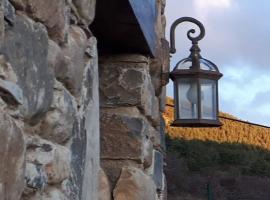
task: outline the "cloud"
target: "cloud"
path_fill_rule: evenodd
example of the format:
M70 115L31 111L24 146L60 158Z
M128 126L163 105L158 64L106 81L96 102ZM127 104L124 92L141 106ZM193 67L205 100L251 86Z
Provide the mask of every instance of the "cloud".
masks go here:
M207 34L204 42L201 47L207 51L207 56L216 60L222 65L227 64L231 64L237 62L241 62L246 65L253 65L258 70L262 70L266 69L269 70L269 59L268 59L270 39L269 35L270 31L270 26L264 22L269 16L270 2L264 4L267 10L262 6L255 11L253 6L247 3L241 6L232 8L223 12L214 11L209 14L205 22Z
M224 73L224 78L220 82L220 109L225 112L233 114L241 118L242 119L257 123L266 125L270 126L270 105L269 101L270 97L270 80L269 76L259 71L255 71L253 67L248 66L240 68L236 68L233 66L226 66L226 70Z
M270 0L251 1L231 0L227 3L220 0L171 0L167 2L167 10L166 14L167 18L167 33L173 21L178 18L184 16L190 16L199 19L205 25L206 31L206 36L200 43L203 56L213 61L222 68L224 64L229 65L237 61L249 65L253 65L259 70L270 70L269 66L270 64L268 59L270 39L270 24L266 21L269 17L270 4ZM186 28L183 26L178 28L176 36L178 50L186 52L189 48L190 44L185 35ZM221 7L208 6L211 5L222 5L225 7ZM200 2L195 8L194 2ZM201 15L206 12L206 16ZM229 8L225 6L230 5ZM180 55L187 56L182 54Z
M195 8L204 9L206 9L210 7L221 8L227 8L231 6L232 0L195 0L194 3Z
M220 104L221 110L228 112L246 120L262 123L270 125L270 62L269 58L270 30L270 25L267 20L270 18L270 0L264 0L257 1L249 0L244 1L240 0L168 0L166 9L167 23L167 35L168 37L169 28L173 21L180 17L186 16L190 16L202 21L206 29L206 37L199 43L202 50L202 56L212 61L217 65L224 76L220 81ZM178 28L176 32L176 45L177 53L171 57L171 69L178 60L188 56L191 44L186 35L186 31L195 26L185 24ZM172 84L170 84L167 91L171 97L173 93Z
M232 4L232 0L194 0L193 3L194 9L198 16L202 19L206 19L209 14L210 12L211 14L211 10L216 9L221 10L219 9L223 9L230 8Z
M269 90L262 91L257 93L253 99L251 103L251 105L255 105L253 106L259 108L260 111L265 112L270 110L270 90L268 89Z
M243 110L250 110L250 109L259 111L259 106L262 105L262 102L269 105L269 109L263 110L270 113L270 104L268 100L270 96L270 91L268 96L266 95L270 88L270 79L267 75L251 70L254 68L250 67L236 68L233 66L226 66L226 71L224 72L224 76L220 81L219 89L220 91L220 100L226 102L230 102L230 104L225 104L225 107L222 103L220 108L224 111L229 112L232 110L235 112Z
M232 106L232 102L230 101L225 101L223 98L220 103L222 103L224 109L225 106L227 108L225 112L230 113L238 117L243 120L247 121L264 125L269 126L270 124L270 112L268 112L266 111L270 108L269 107L264 110L262 109L264 108L259 108L256 104L252 106L253 105L246 106L248 107L236 108L236 106Z

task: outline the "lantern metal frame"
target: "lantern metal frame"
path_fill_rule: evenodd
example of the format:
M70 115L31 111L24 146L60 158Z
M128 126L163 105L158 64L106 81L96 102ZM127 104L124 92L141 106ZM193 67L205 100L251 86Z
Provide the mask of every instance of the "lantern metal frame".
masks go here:
M219 120L218 115L219 110L218 95L218 81L223 75L219 72L218 68L215 64L208 60L203 58L200 54L200 49L198 43L205 35L205 29L202 23L194 18L188 17L183 17L178 19L172 24L170 32L170 42L171 46L170 49L170 53L172 54L176 53L175 42L175 30L177 26L181 23L185 22L189 22L193 23L198 26L200 30L200 34L193 38L192 34L196 33L195 29L190 29L187 33L188 39L192 42L192 46L190 50L191 53L189 57L181 60L178 62L173 70L170 74L170 77L174 83L174 91L175 119L171 126L182 127L218 127L222 125ZM179 115L179 101L178 86L177 79L182 79L180 78L196 79L197 89L197 100L198 106L197 110L198 116L197 118L187 119L181 119ZM216 119L205 119L201 117L202 109L202 105L201 98L202 100L201 81L203 79L211 80L215 81L216 89L215 103L216 103L215 112L216 110ZM178 69L178 65L184 60L188 60L192 63L189 69ZM206 62L212 66L214 70L206 70L202 69L200 65L202 60Z

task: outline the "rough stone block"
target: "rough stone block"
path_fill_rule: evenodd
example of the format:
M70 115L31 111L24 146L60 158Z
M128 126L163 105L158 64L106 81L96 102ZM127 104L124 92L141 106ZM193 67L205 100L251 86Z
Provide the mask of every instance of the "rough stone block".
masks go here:
M101 158L120 159L130 159L135 160L142 163L143 159L143 143L146 137L145 134L145 127L146 125L144 119L130 116L119 115L117 114L102 113L101 118Z
M46 140L41 139L36 137L30 137L28 140L27 148L26 157L27 162L37 165L39 165L44 171L47 177L49 185L50 184L55 184L60 183L64 180L70 177L71 173L70 165L71 159L70 150L65 147L58 145L56 145ZM31 177L28 178L32 179Z
M48 54L47 59L48 57L48 64L51 70L54 71L62 66L67 64L66 58L65 57L62 51L62 50L58 44L52 40L49 39Z
M170 64L170 46L169 42L165 39L161 39L161 44L162 48L161 49L162 53L161 51L162 65L162 73L161 80L162 86L166 86L169 81Z
M17 83L23 91L24 102L21 110L24 118L31 121L31 123L36 123L40 118L48 109L51 103L53 96L53 76L48 67L47 57L48 43L48 36L45 27L38 23L33 22L28 18L24 16L16 16L14 26L6 28L4 44L0 49L5 56L15 72L18 80Z
M163 172L163 178L162 187L161 191L159 188L158 194L159 200L167 200L167 182L165 174Z
M150 135L154 148L155 149L161 152L166 152L166 148L165 133L165 127L166 125L163 117L161 113L160 114L160 122L158 126L154 128L152 127L149 128L149 131Z
M6 57L4 55L0 55L0 95L2 98L8 105L17 106L24 103L23 100L23 93L21 88L16 83L17 81L17 77L11 65L7 61Z
M82 70L82 79L80 92L78 102L78 118L75 122L73 128L73 136L71 142L70 140L72 155L71 166L73 175L70 180L71 199L98 199L98 173L100 169L100 152L99 115L98 76L97 47L96 49L97 40L92 36L86 43L87 53L84 58L86 61L84 70Z
M45 194L42 198L42 200L57 200L55 199L60 200L67 200L71 199L67 197L60 189L53 187L51 188L48 190L47 190Z
M136 66L133 68L127 63L117 63L115 64L110 62L106 63L100 62L100 86L101 106L106 107L110 107L129 106L138 105L142 104L142 97L144 91L144 88L148 86L146 78L147 71L144 69L148 66L144 64L146 63L142 63L140 69ZM138 65L138 63L134 64Z
M1 157L0 168L0 195L1 199L6 199L11 200L20 199L20 197L24 188L24 181L25 159L25 144L22 132L21 131L12 118L5 114L0 113L0 153Z
M55 81L54 90L54 95L52 104L49 111L46 114L45 118L41 121L40 128L38 133L41 137L60 144L65 144L72 136L73 125L75 120L77 108L76 102L74 98L65 88L59 81Z
M160 112L164 112L166 107L166 97L167 99L166 92L166 88L164 85L162 88L161 94L159 96L159 105L160 107L159 108Z
M128 55L124 55L120 56L103 57L100 62L100 99L102 107L111 107L132 106L136 106L141 109L144 114L149 118L155 122L158 101L155 98L155 92L151 80L149 73L149 66L148 59L140 55L132 55L131 54L129 58Z
M5 102L10 105L14 105L23 104L23 94L21 88L17 85L12 82L3 80L0 79L0 95Z
M26 5L25 6L24 0L9 0L16 9L20 10L24 10Z
M82 127L85 131L86 137L86 145L85 164L83 174L82 199L98 199L98 174L100 167L100 121L99 114L100 110L99 101L99 88L98 65L97 42L95 37L91 37L87 43L87 54L86 56L88 61L85 69L83 77L81 97L80 105L83 112L81 111L84 117L84 123Z
M162 18L163 14L162 15L163 7L162 2L161 0L157 0L157 17L156 30L159 38L164 38L165 36L165 27L162 22Z
M31 200L70 200L70 198L66 196L63 192L64 191L62 191L56 187L51 187L42 192L38 192L33 195L33 196L29 198L25 198L28 200L28 199Z
M115 188L116 183L120 176L122 168L126 166L129 166L139 168L143 170L143 164L139 164L135 161L131 160L118 160L102 159L101 162L101 166L105 172L108 177L108 178L110 182L111 188Z
M124 167L122 170L121 175L113 192L114 200L155 200L156 198L156 188L154 183L152 179L142 171L139 169L132 167Z
M144 167L147 168L151 165L152 161L152 153L153 147L160 147L160 135L159 131L152 127L151 123L147 120L145 116L141 114L137 107L121 107L117 108L102 108L102 116L106 116L113 124L115 119L110 117L115 116L119 118L125 118L130 119L130 123L136 123L138 120L142 124L143 128L140 136L140 140L138 142L139 146L135 146L139 152L143 152L137 154L137 158L136 161L143 162ZM110 136L111 140L106 141L106 139L104 143L101 142L102 146L107 145L109 146L103 148L111 148L111 150L107 150L107 152L114 151L113 147L120 151L124 151L124 153L118 155L126 155L123 157L117 156L119 152L116 152L113 158L111 153L104 158L121 159L133 159L136 157L131 157L128 152L134 153L134 149L127 148L123 149L119 149L119 142L125 144L126 138L120 139L122 138L121 134L123 134L122 130L123 130L121 126L115 126L116 131L118 132L119 137L114 137L114 133L111 133L110 124L104 124L101 119L101 127L104 127L104 129ZM134 141L133 137L130 137L128 143ZM101 135L103 135L103 129L101 128ZM108 136L104 135L105 139Z
M73 0L74 5L75 5L83 23L88 26L89 25L91 24L94 19L95 16L96 0Z
M33 18L34 19L42 23L47 27L50 37L55 41L62 43L66 41L66 37L69 25L69 10L66 4L66 0L27 0L29 1L24 1L24 5L23 6L26 10L27 14Z
M5 25L4 20L4 3L3 1L5 0L0 0L0 46L3 44L4 38Z
M29 188L26 188L24 193L25 195L31 193L35 192L35 190L40 190L44 189L47 185L48 179L47 181L47 176L44 170L40 165L36 165L32 163L27 162L26 165L25 175L26 185Z
M146 137L148 138L144 141L143 146L143 156L144 160L143 162L144 168L147 168L151 166L152 164L153 144L149 137Z
M156 127L157 126L160 124L160 103L158 97L154 97L154 99L152 103L151 113L150 117L149 115L146 115L150 120L152 123L152 125Z
M166 124L164 119L162 115L161 115L160 119L160 123L159 130L161 140L160 141L160 146L163 152L166 152L166 139L165 134L166 134L165 132Z
M151 59L150 67L150 71L151 79L155 89L155 95L158 96L159 96L162 91L162 86L164 86L168 83L169 79L170 61L169 47L169 43L164 39L161 39L160 46L162 47L158 48L157 55L154 59Z
M86 156L86 138L87 138L85 129L84 128L84 119L80 120L79 119L74 122L72 139L71 142L71 148L70 146L71 152L71 168L73 176L69 179L69 182L71 194L72 199L76 199L76 200L81 198L82 189L84 172L85 168Z
M1 79L15 83L16 83L18 79L17 78L16 74L13 69L13 68L9 62L8 62L6 57L2 54L0 54L0 77Z
M161 143L161 139L159 130L151 126L151 124L148 124L146 130L147 134L152 142L154 148L157 149L158 149Z
M75 26L71 26L69 30L67 44L63 48L63 53L59 52L59 54L57 57L58 61L56 61L55 70L55 75L58 80L63 83L70 92L77 97L80 95L83 80L84 72L86 66L85 57L85 52L88 46L88 40L86 35L83 30L79 27Z
M100 169L99 174L99 195L98 200L111 200L111 193L110 184L108 178L103 169Z
M159 152L154 150L153 153L153 162L152 166L148 169L149 174L151 175L156 185L157 189L162 190L163 184L163 166L164 164L163 159L163 155Z
M149 58L143 55L139 54L117 54L115 55L103 56L100 58L100 62L105 64L108 63L117 64L122 63L131 64L133 66L138 66L140 69L142 66L142 64L146 64L146 67L149 63ZM137 64L139 65L136 65Z
M4 0L4 15L5 19L10 25L14 25L15 21L15 9L12 5L8 0Z
M164 15L165 11L166 4L166 0L160 0L161 6L161 14Z

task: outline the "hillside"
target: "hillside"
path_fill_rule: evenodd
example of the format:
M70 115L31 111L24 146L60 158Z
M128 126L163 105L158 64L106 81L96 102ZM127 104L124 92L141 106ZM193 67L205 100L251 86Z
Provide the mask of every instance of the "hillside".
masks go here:
M225 119L221 119L223 126L219 128L177 128L168 126L173 120L173 100L171 98L167 98L167 105L172 105L172 106L166 106L166 109L163 115L166 123L167 133L170 138L174 139L178 138L187 140L191 140L214 141L220 143L226 142L233 143L239 143L251 145L260 147L265 149L270 150L270 129L238 122L234 122L230 120ZM227 118L238 119L230 114L222 113L221 111L220 116L229 117Z
M168 151L166 173L168 181L168 186L169 200L194 200L207 199L207 196L220 200L226 199L233 200L243 199L252 200L270 200L270 191L266 188L270 183L270 129L226 119L221 119L223 126L219 128L177 128L169 126L173 119L173 102L168 97L166 109L164 116L166 122L167 142ZM224 113L219 114L227 118L236 119L234 116Z

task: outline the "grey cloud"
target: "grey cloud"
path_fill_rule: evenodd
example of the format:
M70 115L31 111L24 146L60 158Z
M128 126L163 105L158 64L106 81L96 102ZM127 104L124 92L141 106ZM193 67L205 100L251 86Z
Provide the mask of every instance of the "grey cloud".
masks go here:
M234 79L225 73L222 80L222 84L232 85L236 87L238 91L242 86L247 86L263 75L270 77L270 23L268 22L270 18L270 0L233 0L233 6L229 8L207 10L208 14L206 18L201 18L195 11L193 4L193 0L167 0L167 8L166 12L167 20L167 36L169 31L170 26L175 19L185 16L190 16L198 19L205 24L206 32L206 37L199 43L202 50L202 56L212 61L219 66L221 72L227 72L226 67L230 66L245 71L252 70L250 75L243 73L240 79ZM235 115L240 118L253 122L266 124L270 125L270 110L260 113L258 105L268 105L270 95L270 91L254 94L255 98L249 104L242 99L236 100L239 96L237 91L229 91L234 93L232 99L225 100L221 95L220 100L221 110ZM189 54L190 42L186 37L186 32L191 26L183 25L177 29L176 36L176 41L177 53L171 58L171 69L176 62ZM245 88L247 94L254 93L258 91L254 89L254 83L252 88L247 87L243 87L242 92ZM172 89L172 85L170 85L167 91L170 96L173 94ZM266 88L262 85L257 86L261 88ZM222 95L227 91L221 91Z
M254 107L262 106L266 105L270 105L270 90L266 91L257 93L253 100L252 99L251 106Z
M269 18L270 2L266 0L255 1L251 0L246 1L240 0L236 0L233 2L237 3L238 7L219 9L215 9L209 10L206 20L202 20L206 27L206 37L201 43L202 53L205 57L217 63L222 68L224 65L233 64L238 61L241 61L250 65L256 66L258 70L266 68L270 70L269 52L270 36L270 25L267 21L267 18ZM196 15L192 1L188 0L169 0L168 3L167 13L168 29L171 24L176 18L187 15L200 19L200 17ZM177 39L178 39L177 46L180 51L186 51L189 45L185 36L179 33Z

